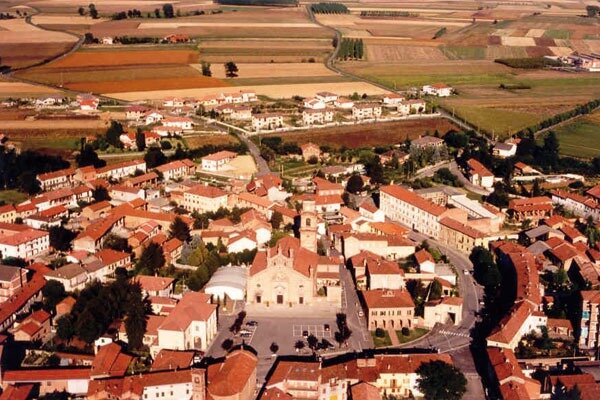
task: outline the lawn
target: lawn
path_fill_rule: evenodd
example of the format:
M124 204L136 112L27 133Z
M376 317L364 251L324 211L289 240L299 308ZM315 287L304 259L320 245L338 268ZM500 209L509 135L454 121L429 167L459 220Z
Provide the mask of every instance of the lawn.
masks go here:
M410 330L410 334L408 336L404 336L401 331L396 331L397 336L401 344L410 342L415 340L421 337L426 334L429 330L422 328L416 328L412 330Z
M596 121L591 117L584 117L555 129L560 143L560 154L582 158L592 158L600 155L600 121Z
M385 336L381 338L376 336L374 331L372 331L371 334L373 339L374 345L376 348L381 347L391 346L392 342L388 332L384 330Z
M26 193L24 193L14 190L1 190L0 193L0 203L5 202L3 203L10 204L17 204L27 200L28 196Z

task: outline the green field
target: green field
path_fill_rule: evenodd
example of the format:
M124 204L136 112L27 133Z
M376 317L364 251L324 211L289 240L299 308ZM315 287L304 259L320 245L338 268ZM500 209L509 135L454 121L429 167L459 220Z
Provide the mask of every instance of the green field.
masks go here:
M13 204L17 204L27 200L28 196L26 193L24 193L14 190L0 190L0 203Z
M454 114L469 122L476 127L496 136L510 136L511 133L527 127L540 121L540 115L535 113L497 108L456 105Z
M374 345L376 348L379 347L391 346L391 340L388 332L386 330L385 333L385 337L381 338L376 336L374 330L371 334L373 339Z
M454 60L480 60L486 57L486 47L464 46L441 46L440 49L449 59Z
M426 329L420 328L411 329L408 336L404 336L401 331L396 331L396 333L400 343L407 343L415 340L421 337L427 333L428 332L430 332Z
M560 152L565 155L583 158L592 158L600 155L600 119L598 115L591 117L584 117L555 129L560 143Z

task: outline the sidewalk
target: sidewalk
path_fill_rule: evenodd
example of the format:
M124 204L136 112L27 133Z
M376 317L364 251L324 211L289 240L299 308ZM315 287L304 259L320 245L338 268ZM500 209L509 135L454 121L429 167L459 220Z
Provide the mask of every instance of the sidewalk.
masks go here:
M390 337L392 346L399 346L400 344L398 337L395 330L392 328L388 328L387 331Z

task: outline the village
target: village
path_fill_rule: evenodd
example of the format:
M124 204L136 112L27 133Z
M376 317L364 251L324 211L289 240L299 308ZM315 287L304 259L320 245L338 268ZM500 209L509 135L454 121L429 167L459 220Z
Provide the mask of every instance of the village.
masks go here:
M423 397L419 381L427 364L451 369L457 382L474 397L515 392L524 399L550 398L560 391L600 391L594 377L600 366L592 357L598 344L598 305L600 301L600 187L579 174L545 172L542 168L515 161L528 138L514 137L483 146L477 137L454 131L427 135L342 161L335 149L312 143L278 145L286 125L311 126L351 120L376 124L400 116L418 116L432 109L419 93L385 95L376 101L349 100L328 92L317 93L283 114L263 113L256 92L244 91L200 99L167 98L157 104L128 105L116 139L139 158L106 164L84 140L75 165L35 174L27 200L0 205L0 326L2 330L1 399L24 399L61 393L90 399L179 398L262 399L299 398L378 399L385 395ZM244 137L245 146L188 156L180 145L166 157L162 140L180 137L207 120ZM103 104L99 97L83 95L71 100L54 96L32 101L41 112L67 108L91 114ZM463 352L474 342L483 347L488 386L483 386L474 364L482 362ZM6 134L2 138L4 160L25 155ZM452 88L438 84L422 87L422 95L438 97L452 96ZM293 177L276 172L285 161L303 163L302 174ZM507 175L499 176L507 164L512 168ZM12 102L7 107L24 106L25 102ZM264 160L271 150L278 158ZM574 303L583 313L570 312Z

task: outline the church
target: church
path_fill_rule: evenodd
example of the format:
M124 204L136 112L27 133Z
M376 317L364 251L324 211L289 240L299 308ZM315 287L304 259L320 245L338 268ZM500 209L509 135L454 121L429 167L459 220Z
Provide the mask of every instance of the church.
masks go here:
M340 268L343 262L337 257L321 256L317 254L317 216L314 210L314 202L305 201L301 216L300 239L290 236L280 239L274 247L258 252L255 257L249 271L247 283L247 296L246 303L251 304L262 304L266 306L281 305L290 306L324 303L336 306L341 305Z

